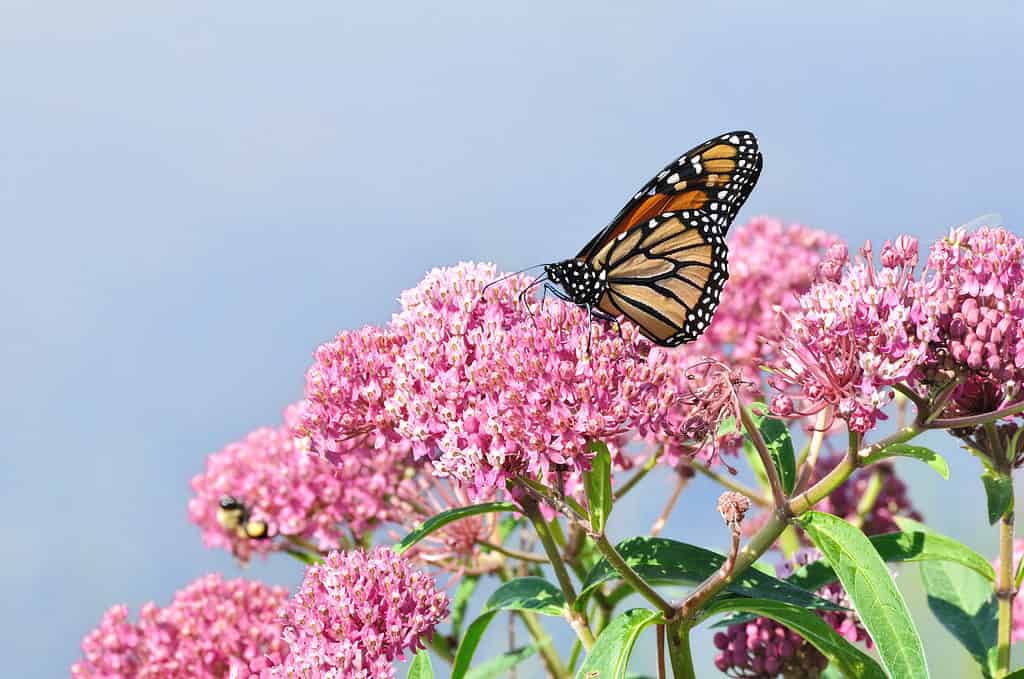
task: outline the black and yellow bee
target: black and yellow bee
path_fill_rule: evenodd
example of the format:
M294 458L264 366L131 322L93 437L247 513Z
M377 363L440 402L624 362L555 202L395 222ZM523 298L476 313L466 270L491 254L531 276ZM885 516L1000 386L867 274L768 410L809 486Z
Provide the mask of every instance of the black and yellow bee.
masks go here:
M250 509L242 502L232 496L225 495L220 500L217 512L217 520L226 531L233 532L240 538L260 540L269 538L269 526L265 521L252 519Z

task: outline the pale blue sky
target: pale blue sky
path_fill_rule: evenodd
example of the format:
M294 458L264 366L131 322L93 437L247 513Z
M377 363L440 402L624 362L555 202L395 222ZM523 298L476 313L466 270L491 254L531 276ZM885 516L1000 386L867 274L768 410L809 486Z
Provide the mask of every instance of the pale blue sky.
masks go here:
M227 554L205 550L185 516L189 480L210 453L259 425L276 422L282 407L299 396L312 349L340 329L387 319L399 293L432 266L489 258L508 270L573 254L664 162L712 134L740 127L757 132L765 155L765 171L741 218L768 213L836 232L856 241L907 231L928 240L982 213L999 212L1018 232L1023 219L1021 116L1024 12L1013 3L858 3L859 9L821 9L818 3L444 3L88 2L0 1L0 415L4 429L0 503L8 534L0 568L8 611L0 628L7 676L60 677L77 656L79 640L111 603L167 602L173 591L210 569L237 572ZM989 551L994 543L983 524L975 466L944 439L934 440L954 460L954 479L942 485L922 471L917 501L940 528ZM699 485L681 508L708 521L679 520L670 535L721 548L712 487ZM955 650L911 591L938 677L961 676ZM298 574L291 564L276 560L250 568L250 574L289 585ZM613 529L623 538L631 527L624 511ZM913 591L917 572L908 567L900 578ZM709 668L710 650L698 643L699 661Z

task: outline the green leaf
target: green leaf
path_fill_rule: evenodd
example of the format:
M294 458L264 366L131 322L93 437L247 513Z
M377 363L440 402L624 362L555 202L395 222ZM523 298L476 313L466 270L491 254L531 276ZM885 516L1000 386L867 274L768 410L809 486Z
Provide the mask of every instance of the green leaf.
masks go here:
M696 585L718 570L725 561L725 557L715 552L691 545L664 538L634 537L617 544L617 549L627 563L650 583ZM779 600L805 607L835 609L834 604L796 586L778 579L751 567L725 588L728 592L757 598ZM582 607L588 594L603 583L620 577L619 573L605 560L601 559L589 572L582 586L577 606Z
M790 433L786 425L782 420L770 417L754 415L754 420L757 424L781 481L783 487L787 494L791 493L796 481L796 469L794 447Z
M434 674L429 654L426 650L420 650L416 655L408 670L407 679L434 679Z
M833 567L861 620L874 642L885 666L893 677L928 677L928 670L920 637L912 621L904 598L896 587L888 568L868 538L858 529L839 517L810 510L799 519L803 529Z
M994 525L1009 509L1013 498L1013 490L1011 477L987 470L981 477L986 492L987 502L988 518L990 525Z
M704 611L705 616L729 612L742 612L767 617L780 623L798 633L828 658L830 662L846 676L864 679L885 679L885 674L876 662L841 636L814 611L778 601L737 597L731 597L713 602Z
M895 443L862 459L861 464L866 466L887 458L896 457L911 457L922 461L934 469L945 479L949 479L949 470L947 462L936 452L926 447L899 443Z
M884 562L946 561L960 564L975 571L990 581L995 581L995 572L990 563L982 556L956 540L926 529L891 533L873 536L868 539ZM837 579L837 575L826 560L819 560L800 569L787 579L789 583L809 591L815 591ZM905 525L909 527L913 522L908 521Z
M588 444L589 449L596 453L591 460L591 470L583 473L584 484L588 501L591 526L596 533L602 533L612 508L613 497L611 483L611 456L606 444L600 441L593 441Z
M466 575L460 581L458 587L452 599L451 610L451 625L452 623L451 633L452 637L456 639L461 636L462 625L470 598L476 590L481 576L475 575Z
M630 654L640 633L648 626L662 620L658 612L646 609L639 608L626 611L611 621L605 629L601 632L576 675L577 679L588 679L593 676L602 679L625 679Z
M494 679L503 675L524 660L534 655L537 651L536 646L530 645L506 652L479 665L466 673L465 679Z
M565 607L565 598L557 586L540 577L525 577L509 581L501 586L489 597L480 615L470 624L458 647L452 669L451 679L464 679L467 673L474 654L484 633L495 615L501 610L526 610L549 616L561 616Z
M486 513L511 512L518 512L518 508L513 502L491 502L455 508L440 513L427 519L421 527L409 533L397 544L393 548L398 554L402 554L432 533L449 524L468 517Z
M511 580L503 584L489 597L484 606L484 611L510 610L529 610L539 614L551 616L562 616L565 604L563 594L557 586L543 578L530 576Z
M972 572L955 565L940 563L921 563L920 571L929 607L941 624L956 638L987 673L988 651L996 645L998 618L998 603L993 593L991 583Z
M1009 674L1003 679L1024 679L1024 669L1020 669Z

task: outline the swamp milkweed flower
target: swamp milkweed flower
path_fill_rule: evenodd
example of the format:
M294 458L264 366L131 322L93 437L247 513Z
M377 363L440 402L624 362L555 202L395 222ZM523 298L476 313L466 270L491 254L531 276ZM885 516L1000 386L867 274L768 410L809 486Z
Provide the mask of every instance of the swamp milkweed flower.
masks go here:
M783 314L787 328L775 351L777 357L770 365L769 383L780 392L771 401L772 412L781 416L808 416L829 407L855 431L866 432L885 416L882 409L892 398L891 386L907 379L925 358L927 345L915 335L910 321L918 290L914 277L916 261L916 240L903 236L900 248L884 247L883 268L876 270L872 260L870 244L864 245L862 260L849 264L845 246L833 244L819 270L818 281L799 300L799 310Z
M242 579L226 580L221 575L211 574L202 577L175 594L171 604L162 609L151 603L143 606L137 623L130 622L127 606L115 606L107 611L98 627L85 636L82 642L83 659L71 666L71 678L77 679L222 679L232 673L248 677L247 667L266 655L279 653L286 648L277 611L287 600L287 590Z
M263 675L275 678L334 676L350 679L391 679L394 675L392 660L403 659L406 651L415 653L448 613L449 600L425 573L413 569L410 561L387 548L378 548L372 551L331 552L322 565L308 567L303 583L281 611L288 654L282 663L265 671Z
M337 548L347 527L356 537L393 516L394 509L389 500L401 482L406 449L397 444L387 443L378 450L356 440L343 441L337 449L345 451L336 464L305 451L305 441L293 439L292 428L301 415L301 406L295 405L285 411L285 426L259 429L208 457L206 471L195 476L191 483L195 496L189 501L189 516L203 531L206 546L229 548L241 561L247 561L253 553L265 554L287 546L291 542L311 545L322 552ZM250 520L266 523L268 539L258 540L223 525L218 514L223 498L234 499L242 505Z

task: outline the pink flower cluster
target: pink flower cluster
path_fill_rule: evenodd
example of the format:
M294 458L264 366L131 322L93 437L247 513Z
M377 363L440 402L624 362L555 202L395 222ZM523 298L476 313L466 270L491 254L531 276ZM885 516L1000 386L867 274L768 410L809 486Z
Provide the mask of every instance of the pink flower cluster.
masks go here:
M892 399L891 386L907 379L926 356L927 344L914 334L910 322L918 291L913 271L917 263L917 240L901 236L895 243L887 242L882 251L882 269L876 270L872 261L870 243L862 250L864 260L849 264L846 247L838 243L830 247L825 261L819 266L818 281L799 301L801 307L793 313L784 313L787 328L776 349L778 358L772 362L770 382L779 392L772 400L772 412L782 416L810 415L829 407L855 431L864 432L874 427L877 420L886 418L881 409Z
M712 639L717 651L714 662L719 670L739 679L769 679L780 676L804 679L817 679L828 665L828 659L796 633L776 622L764 617L730 626L723 632L716 633Z
M983 227L972 233L961 227L932 246L928 261L928 275L923 284L926 294L917 315L921 336L946 345L950 356L958 363L972 372L988 374L997 383L1011 383L1018 388L1024 379L1024 240L1004 229Z
M71 667L71 676L76 679L223 679L232 671L248 677L247 666L266 655L278 653L285 649L278 610L287 600L286 590L243 579L225 580L219 575L206 575L177 593L169 607L160 608L151 603L142 607L138 623L131 623L126 606L113 606L104 616L98 628L86 635L82 643L83 659Z
M491 265L463 264L448 269L435 269L415 288L401 295L402 310L386 328L345 333L316 352L316 362L307 375L307 412L296 432L308 438L313 452L331 453L351 437L370 436L375 443L396 438L411 442L416 459L429 458L436 472L480 492L501 485L506 478L522 474L547 475L554 465L569 465L573 471L588 466L587 442L635 430L643 432L670 426L665 416L677 397L672 386L672 367L629 322L618 330L602 321L589 324L585 311L553 299L542 305L519 296L529 281L517 276L485 289L498 275Z
M731 625L714 636L713 643L719 652L715 658L716 668L735 677L745 679L770 679L777 676L817 679L828 665L828 659L797 633L770 619L759 617L754 620ZM852 603L840 583L834 582L818 590L817 595L848 610L816 611L842 637L853 643L862 642L870 649L874 643L852 609ZM793 562L784 564L779 570L780 577L791 575L795 567L804 566L820 558L820 552L812 550L799 552Z
M433 579L419 571L413 570L409 561L388 548L379 548L371 552L332 552L322 565L310 567L300 588L284 609L284 636L290 652L283 663L263 672L264 676L275 678L342 677L349 679L389 679L394 676L392 660L403 658L405 651L416 652L448 613L448 596L436 589Z
M311 542L324 552L337 547L342 530L347 526L358 535L391 516L390 498L402 480L402 460L407 452L399 445L387 445L375 450L354 440L342 442L339 449L347 452L336 465L303 449L303 441L296 443L289 428L302 415L299 406L291 406L285 413L285 427L259 429L208 457L206 472L193 477L191 484L195 495L189 502L189 519L202 528L204 541L208 546L229 548L241 560L248 560L252 553L266 553L284 547L279 541L249 539L221 525L217 519L220 500L227 495L246 505L252 520L267 522L270 536L279 535Z

